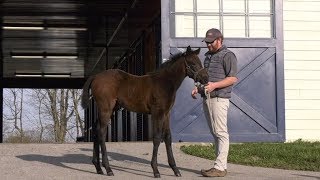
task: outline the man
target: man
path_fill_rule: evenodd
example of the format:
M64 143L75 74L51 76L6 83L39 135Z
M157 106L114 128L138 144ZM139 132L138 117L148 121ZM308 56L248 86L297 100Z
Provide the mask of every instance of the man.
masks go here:
M237 79L236 75L237 71L237 59L234 53L221 43L223 43L223 34L217 29L212 28L207 31L204 41L206 42L208 50L205 54L204 66L208 71L209 77L209 81L207 85L205 85L203 90L196 88L193 89L191 94L193 98L196 98L196 94L200 93L204 99L203 104L203 108L210 129L215 141L215 148L216 160L215 160L212 168L207 170L201 170L201 175L208 177L224 177L227 173L227 160L229 149L229 136L227 126L227 116L229 105L229 100L231 96L232 86L236 83Z

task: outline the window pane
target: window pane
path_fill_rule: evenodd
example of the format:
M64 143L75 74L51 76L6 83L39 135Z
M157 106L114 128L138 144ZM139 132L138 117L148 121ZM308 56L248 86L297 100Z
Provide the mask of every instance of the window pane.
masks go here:
M249 0L249 13L269 13L267 14L271 13L271 9L270 11L271 6L270 1L272 0Z
M266 38L270 38L271 36L271 18L269 17L249 17L249 37L255 37Z
M223 31L224 37L245 37L245 17L243 16L224 16L223 19L224 19L223 24L224 26Z
M219 0L197 0L197 12L209 12L218 13L219 11Z
M193 16L181 15L176 15L175 18L175 37L195 37L194 32L194 18Z
M222 1L223 3L223 12L232 13L245 13L245 0L226 0Z
M225 37L232 37L239 38L243 37L258 38L273 38L273 28L272 19L273 15L272 0L172 0L174 3L174 11L170 16L172 27L171 35L175 37L204 37L207 30L211 28L217 28L222 30ZM219 14L222 9L223 14Z
M197 19L197 34L198 32L197 37L205 37L205 34L207 30L211 28L215 28L220 29L219 20L219 16L198 16Z
M175 0L175 12L193 12L193 0Z

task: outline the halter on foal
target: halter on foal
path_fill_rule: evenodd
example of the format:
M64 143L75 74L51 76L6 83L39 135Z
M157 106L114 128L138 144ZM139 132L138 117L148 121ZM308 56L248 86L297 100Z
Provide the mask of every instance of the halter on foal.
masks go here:
M102 166L106 168L107 175L111 176L113 173L109 165L105 143L106 140L107 126L110 122L110 118L116 103L130 111L145 113L151 114L153 127L153 152L151 164L155 178L160 176L158 169L157 158L158 148L162 139L165 143L167 152L168 162L173 171L176 176L181 176L174 159L172 151L172 145L171 134L169 126L169 114L175 100L176 91L187 76L202 84L208 83L208 75L206 70L204 69L198 56L200 49L192 51L189 45L186 52L164 63L160 69L147 75L140 76L136 76L117 69L111 69L100 73L94 76L89 77L83 88L82 101L82 107L86 109L89 101L89 89L91 87L92 95L97 105L99 118L94 124L94 138L93 163L98 174L103 174L100 164L99 150L99 146L101 147L102 159Z

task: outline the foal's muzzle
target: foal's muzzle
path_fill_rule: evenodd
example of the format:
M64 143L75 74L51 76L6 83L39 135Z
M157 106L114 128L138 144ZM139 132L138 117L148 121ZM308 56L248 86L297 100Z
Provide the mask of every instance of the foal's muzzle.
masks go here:
M203 68L199 70L199 72L198 70L196 74L194 74L194 81L196 82L200 82L202 84L207 84L209 80L209 78L206 68Z

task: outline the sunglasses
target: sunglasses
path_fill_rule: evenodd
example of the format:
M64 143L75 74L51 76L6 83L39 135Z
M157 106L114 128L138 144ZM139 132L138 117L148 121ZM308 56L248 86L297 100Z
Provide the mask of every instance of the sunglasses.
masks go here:
M209 42L206 41L205 43L208 45L209 44L211 44L216 40Z

